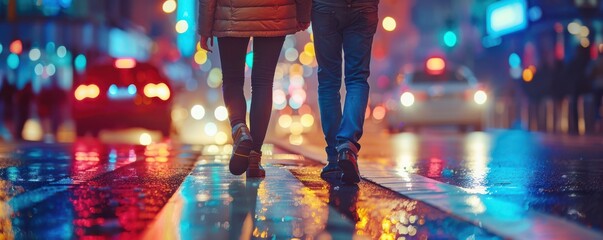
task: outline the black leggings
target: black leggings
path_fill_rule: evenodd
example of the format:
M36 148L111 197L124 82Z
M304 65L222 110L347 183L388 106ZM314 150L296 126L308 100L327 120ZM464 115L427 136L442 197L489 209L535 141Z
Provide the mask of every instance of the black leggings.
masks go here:
M252 93L250 115L250 129L254 144L253 150L260 152L266 134L272 110L273 82L276 67L285 38L284 36L281 37L253 37L253 61L251 79L251 87ZM223 96L226 108L228 109L230 122L231 126L241 123L246 123L246 100L244 95L245 61L250 37L245 37L241 38L237 37L220 37L218 41L223 77Z

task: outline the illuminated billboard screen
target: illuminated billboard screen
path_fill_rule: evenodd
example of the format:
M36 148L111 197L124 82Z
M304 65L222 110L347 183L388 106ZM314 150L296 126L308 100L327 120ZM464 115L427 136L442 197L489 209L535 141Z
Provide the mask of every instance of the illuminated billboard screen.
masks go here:
M487 31L490 36L497 37L523 30L528 26L527 7L525 0L506 0L491 4L487 10Z

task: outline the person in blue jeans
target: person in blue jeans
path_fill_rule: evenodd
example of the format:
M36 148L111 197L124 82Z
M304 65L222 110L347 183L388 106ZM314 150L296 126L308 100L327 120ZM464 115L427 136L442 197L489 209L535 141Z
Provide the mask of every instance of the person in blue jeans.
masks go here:
M318 96L322 127L327 145L326 149L328 164L322 169L321 176L324 180L337 175L345 183L355 184L361 181L357 161L358 152L360 148L359 140L363 133L364 118L369 96L369 85L367 80L370 74L370 64L373 39L378 23L378 0L314 0L312 10L312 23L318 67ZM340 90L342 83L342 63L344 63L344 79L346 91L345 104L342 110Z

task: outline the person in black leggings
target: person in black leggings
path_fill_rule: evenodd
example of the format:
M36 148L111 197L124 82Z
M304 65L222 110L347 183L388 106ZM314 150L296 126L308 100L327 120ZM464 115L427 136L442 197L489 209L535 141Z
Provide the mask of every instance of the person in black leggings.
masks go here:
M261 178L265 176L265 172L261 165L261 150L267 130L272 109L272 89L276 66L286 35L307 29L310 24L311 0L259 0L255 1L241 0L199 0L199 30L201 48L211 52L208 43L213 46L213 37L217 37L219 46L223 77L223 94L225 105L229 112L233 138L233 152L230 159L229 169L232 174L239 175L247 172L247 177ZM245 60L250 39L253 39L253 58L251 82L252 90L250 117L250 130L246 123L246 102L243 89L245 73Z

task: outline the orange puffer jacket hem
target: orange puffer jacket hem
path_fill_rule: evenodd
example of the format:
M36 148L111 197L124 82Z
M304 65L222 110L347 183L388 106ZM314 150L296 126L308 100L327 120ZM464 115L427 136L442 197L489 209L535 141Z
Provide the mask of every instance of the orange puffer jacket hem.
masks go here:
M270 37L283 36L297 32L297 28L298 22L310 22L311 0L199 0L199 18L198 31L201 36L232 37Z

